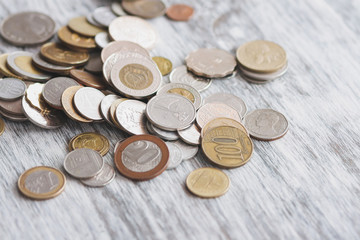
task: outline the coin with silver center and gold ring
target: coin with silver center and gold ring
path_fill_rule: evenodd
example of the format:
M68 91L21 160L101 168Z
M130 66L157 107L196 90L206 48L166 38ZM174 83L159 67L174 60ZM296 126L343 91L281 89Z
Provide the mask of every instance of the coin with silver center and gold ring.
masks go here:
M68 148L71 150L82 148L87 148L92 149L100 153L100 155L104 156L109 151L110 145L108 139L104 136L98 133L92 132L88 132L90 133L83 133L78 135L72 139L70 143L71 147Z
M172 62L168 59L163 57L157 56L156 56L151 59L157 64L158 68L163 76L168 75L172 70Z

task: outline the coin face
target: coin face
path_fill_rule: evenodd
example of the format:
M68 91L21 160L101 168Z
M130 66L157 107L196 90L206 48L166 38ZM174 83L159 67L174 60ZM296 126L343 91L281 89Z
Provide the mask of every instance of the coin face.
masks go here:
M86 86L102 90L102 89L106 89L107 87L103 78L103 77L98 75L92 74L83 70L77 69L72 69L70 72L70 76L80 83Z
M287 133L288 129L288 121L284 115L274 110L270 109L257 109L247 114L244 119L244 126L248 129L250 136L251 136L259 140L268 141L274 140L278 139L282 137Z
M192 16L194 12L194 9L191 7L187 5L183 4L174 4L167 9L166 12L167 17L175 21L188 21Z
M95 42L98 47L102 49L106 47L111 41L109 34L106 32L101 32L97 34L96 34L95 38Z
M17 75L12 72L11 71L8 67L7 64L7 60L8 54L5 53L5 54L0 55L0 73L4 75L5 76L9 77L22 79L22 77Z
M196 121L199 127L203 128L207 123L216 118L222 117L229 118L233 119L239 122L241 122L241 118L239 114L236 110L229 106L225 104L219 103L208 103L204 105L198 110L196 117Z
M169 131L163 130L155 126L149 121L147 121L146 124L147 128L150 133L159 137L162 139L169 141L175 141L180 138L179 137L176 131Z
M172 64L170 60L166 58L158 56L154 57L151 59L155 62L163 76L165 76L169 74L171 72L172 68Z
M3 21L1 27L1 34L3 38L12 44L18 46L31 45L41 43L46 41L52 37L54 33L56 25L53 19L47 15L39 12L21 12L10 16Z
M117 18L117 15L115 15L109 6L104 6L106 7L100 7L94 10L94 11L92 14L93 19L98 23L104 27L108 27L112 21L116 18Z
M89 132L87 133L83 133L76 136L72 139L71 144L71 148L72 150L76 149L85 148L91 149L97 151L100 155L104 156L109 150L110 146L108 139L104 136L98 133L93 132Z
M89 87L85 87L80 89L75 93L74 98L74 104L79 113L85 117L85 118L96 121L99 121L103 119L100 113L99 107L102 100L105 96L102 92L94 88Z
M93 177L88 179L81 179L80 181L84 184L91 187L102 187L109 184L110 183L114 180L116 173L115 175L115 171L113 167L106 163L105 163L103 168L100 173Z
M244 117L247 111L247 107L245 103L241 98L229 93L216 93L212 95L206 98L205 97L204 104L211 103L223 103L231 107L237 111L241 117L242 118Z
M126 177L131 179L138 180L148 180L154 178L162 173L167 168L169 159L169 151L166 145L160 138L150 135L136 135L138 136L133 136L123 141L118 147L115 154L115 164L120 173Z
M198 151L198 146L192 145L187 144L181 140L177 140L179 141L173 142L181 149L182 155L183 160L187 160L191 159L195 157Z
M111 119L110 112L110 108L113 102L121 98L122 97L112 94L109 95L105 96L101 102L100 107L101 114L102 116L109 124L114 125L114 124Z
M73 31L84 36L91 37L95 37L97 33L105 31L103 29L93 25L88 22L85 16L80 17L72 18L68 23L68 27Z
M171 83L182 83L187 84L191 86L200 92L206 90L211 85L212 81L212 80L208 78L204 78L196 76L190 72L188 72L187 68L185 65L181 65L173 70L170 75L169 78Z
M71 46L69 47L81 48L86 50L90 50L96 48L96 46L95 41L93 37L88 37L80 35L77 33L71 30L66 26L63 27L58 30L58 38L65 44Z
M80 89L84 87L81 86L74 86L67 88L63 93L61 99L62 106L64 110L64 111L68 117L76 121L87 123L91 122L94 120L87 119L81 116L77 111L73 103L75 93Z
M4 133L5 129L5 121L4 123L3 119L0 118L0 136Z
M167 169L167 170L176 168L176 167L180 165L182 161L182 155L181 150L175 143L171 142L166 142L166 144L169 150L169 163Z
M0 100L10 101L18 99L24 95L26 89L26 85L22 80L15 78L7 78L3 79L0 79Z
M58 109L62 109L61 98L64 91L68 88L72 86L79 86L79 85L76 81L71 78L65 77L55 77L57 78L53 78L46 83L43 89L42 95L44 99L50 106L55 108Z
M188 144L195 145L199 145L200 143L200 130L197 126L196 124L192 124L189 128L182 130L177 130L178 134L183 141Z
M42 70L47 72L56 73L62 75L68 75L70 70L74 67L72 66L63 66L54 64L47 62L41 58L40 53L39 53L32 55L32 63L38 68Z
M159 16L164 15L166 8L165 4L160 0L138 0L136 1L122 1L122 6L125 11L133 15L138 16L142 18L154 18Z
M222 118L216 118L207 123L202 129L201 132L201 137L203 137L206 132L210 129L217 127L224 126L229 126L237 128L243 131L248 135L250 134L248 132L244 125L234 119L226 118L220 117Z
M116 112L118 105L124 101L129 100L125 98L121 98L116 100L111 104L109 112L109 115L111 120L115 126L124 131L125 131L122 127L118 122L116 119Z
M147 56L150 60L150 56L148 51L137 43L129 41L115 41L110 43L104 47L101 53L101 57L103 62L104 62L113 54L119 52L136 53L141 55L147 58Z
M189 191L195 195L199 197L206 198L212 198L219 197L225 194L228 190L230 186L230 179L225 173L220 170L213 168L202 168L195 170L189 174L186 180L186 185Z
M39 166L27 170L19 177L18 182L18 187L22 194L30 198L38 200L43 200L52 198L57 196L62 193L65 187L66 181L65 175L59 170L51 167L43 166Z
M232 168L242 166L250 160L253 150L253 144L251 140L247 134L241 130L233 127L227 126L219 126L221 127L216 127L209 130L205 133L201 143L202 149L208 160L217 165L221 167L228 168Z

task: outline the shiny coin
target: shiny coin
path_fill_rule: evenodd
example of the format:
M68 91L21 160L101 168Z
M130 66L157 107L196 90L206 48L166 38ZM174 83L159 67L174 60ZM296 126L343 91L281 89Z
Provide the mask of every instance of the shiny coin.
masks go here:
M171 141L175 141L175 140L179 139L179 137L176 131L169 131L163 130L157 127L150 123L150 121L147 121L146 125L149 132L165 140Z
M173 169L180 165L182 161L182 155L181 150L175 143L171 142L166 142L166 144L169 150L169 163L167 169Z
M230 186L230 179L225 173L220 170L213 168L202 168L195 170L189 174L186 180L186 185L189 191L195 195L199 197L206 198L212 198L219 197L225 194L228 190Z
M154 57L151 59L155 62L163 76L167 75L171 72L172 68L172 64L170 60L166 58L157 56L158 57Z
M68 88L72 86L79 86L79 85L76 81L71 78L65 77L55 77L57 78L53 78L46 83L43 89L42 95L44 99L50 106L55 108L58 109L62 109L61 98L63 94L64 91Z
M64 161L64 167L67 172L73 177L82 179L85 178L91 178L95 176L100 173L104 165L104 161L101 155L97 151L90 149L84 148L76 149L67 154Z
M151 24L144 20L140 18L132 16L124 16L116 18L110 25L109 28L109 33L112 39L116 41L130 41L134 42L138 44L144 48L149 50L155 47L157 40L157 34Z
M225 126L229 126L237 128L244 132L249 136L249 134L247 130L244 125L243 125L239 122L233 119L220 117L222 118L216 118L207 123L202 129L201 132L201 137L204 137L205 133L209 130L216 127Z
M285 116L279 112L271 109L257 109L247 114L244 119L244 126L248 129L250 136L251 136L259 140L270 141L278 139L282 137L287 133L289 124Z
M97 74L103 73L102 72L103 63L101 59L100 52L96 51L98 52L94 52L90 53L90 58L86 65L84 67L85 70L92 73Z
M111 4L111 8L114 13L119 16L124 16L128 14L123 10L123 9L120 3L118 2L114 2Z
M288 64L286 63L284 67L277 71L272 73L258 73L249 71L241 67L239 67L241 72L246 78L245 80L251 79L253 82L260 83L267 82L278 78L282 76L287 72L288 68Z
M21 104L22 98L19 99L11 101L8 101L0 100L0 110L1 110L7 113L14 115L24 116L24 115Z
M12 44L19 46L30 45L36 44L44 42L48 40L53 36L55 29L56 25L53 19L47 15L39 12L21 12L10 16L3 21L1 27L1 34L3 38Z
M70 72L70 76L80 83L86 86L102 90L102 89L106 89L107 87L105 84L104 78L102 76L96 75L93 74L82 70L76 69L72 69Z
M137 0L135 1L122 1L122 6L125 11L133 15L140 16L138 17L145 18L154 18L165 14L166 8L165 4L160 0Z
M11 71L8 67L7 64L7 60L8 54L4 54L0 55L0 73L5 76L9 77L22 79L22 77L17 75L12 72Z
M96 46L94 38L82 36L75 32L70 30L67 26L63 26L58 32L58 37L62 42L70 47L77 48L79 48L83 50L91 50L95 48L96 48Z
M197 123L200 128L203 128L207 123L216 118L222 117L229 118L233 119L239 122L241 122L241 118L238 112L233 108L225 104L219 103L207 103L200 108L197 113L196 120Z
M187 68L185 65L181 65L173 70L170 75L169 78L171 83L182 83L187 84L191 86L200 92L206 90L211 85L212 81L212 80L208 78L204 78L196 76L190 72L188 72Z
M68 75L70 70L74 68L73 66L63 66L50 63L46 61L41 58L40 53L39 53L32 55L32 62L35 66L43 71L49 72L52 73L56 73L62 75Z
M80 89L75 93L74 98L74 104L79 113L85 117L85 118L96 121L99 121L103 119L100 113L99 107L102 100L105 96L102 92L94 88L89 87L85 87Z
M195 157L199 149L198 146L190 145L185 143L181 140L177 140L179 141L173 142L181 149L182 155L183 160L187 160L191 159Z
M110 43L104 47L101 53L101 57L103 62L105 62L109 57L115 53L120 52L133 53L137 53L144 56L146 58L147 56L150 60L150 57L149 52L138 44L130 41L115 41Z
M81 17L72 18L68 23L68 27L73 31L84 36L91 37L95 37L96 34L103 31L103 29L98 27L91 24L87 21L86 17L83 16Z
M98 133L90 132L88 133L83 133L76 136L72 139L71 144L71 148L72 150L76 149L85 148L91 149L97 151L101 155L103 156L107 154L109 150L110 146L108 139L104 136Z
M211 103L222 103L227 105L231 107L237 111L241 117L242 118L244 117L247 111L247 107L245 103L241 98L229 93L216 93L204 99L204 104Z
M187 5L183 4L175 4L166 9L166 13L167 17L175 21L188 21L192 16L194 12L194 9L191 7Z
M192 124L189 128L182 130L177 130L178 134L183 141L188 144L195 145L199 145L200 143L200 131L196 124Z
M66 89L63 93L61 99L62 106L64 110L64 111L68 117L76 121L87 123L92 122L92 120L87 119L83 117L78 113L73 104L74 101L73 101L75 93L80 89L84 87L80 86L74 86Z
M188 70L198 76L206 77L211 78L219 78L224 77L233 73L237 63L234 57L229 53L223 50L214 48L210 49L206 49L202 48L190 53L185 60Z
M97 34L96 34L95 38L95 42L98 47L101 48L101 49L106 47L111 41L109 34L106 32L101 32Z
M167 168L169 160L169 152L168 148L164 142L160 138L150 135L136 135L128 138L121 143L117 149L115 155L115 164L120 173L126 177L131 179L138 180L148 180L154 178L162 173Z
M106 163L105 163L103 168L100 173L93 177L88 179L81 179L80 181L84 184L91 187L102 187L107 185L113 181L115 177L115 171L113 167Z
M5 129L5 121L4 123L3 119L0 118L0 136L4 133Z
M196 115L196 110L194 106L191 101L183 97L176 94L162 94L154 97L148 102L146 109L146 115L149 120L156 126L162 129L170 131L180 130L188 128L194 120Z
M18 99L24 95L26 89L26 85L23 81L16 78L6 78L4 79L0 79L0 100L3 100L10 101Z
M239 129L233 127L227 126L219 126L221 127L216 127L209 130L205 133L201 143L202 149L207 158L213 163L221 167L228 168L232 168L242 166L250 160L253 150L253 144L250 138L246 133Z
M22 194L30 198L38 200L43 200L52 198L57 196L62 193L65 187L66 183L66 179L64 174L60 170L50 167L43 166L39 166L26 170L19 178L18 183L18 187Z
M98 23L104 27L108 27L112 21L116 18L117 18L117 14L116 16L111 9L112 8L107 6L105 7L100 7L94 10L94 11L92 14L93 19Z
M2 116L7 119L12 121L19 122L27 121L28 120L26 116L24 115L16 115L6 112L4 112L4 111L0 109L0 116Z
M110 112L110 108L113 102L119 99L120 99L120 97L116 95L112 94L105 96L101 102L100 107L100 111L102 116L109 124L114 125L114 124L111 119Z

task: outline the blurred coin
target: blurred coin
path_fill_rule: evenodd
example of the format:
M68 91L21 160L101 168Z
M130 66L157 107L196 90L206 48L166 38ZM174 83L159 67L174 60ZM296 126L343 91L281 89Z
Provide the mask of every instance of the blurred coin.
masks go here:
M77 69L72 69L70 72L70 76L80 83L86 86L102 90L102 89L106 89L107 87L105 84L104 78L100 75L95 75L91 73L81 70Z
M204 78L196 76L190 72L189 73L185 65L181 65L173 70L170 75L169 78L171 83L182 83L187 84L191 86L200 92L205 90L211 85L212 81L212 80L208 78Z
M124 10L130 14L138 16L142 18L154 18L165 14L166 8L165 4L160 0L136 0L134 1L122 1L121 4Z
M92 120L88 119L85 118L80 115L75 108L74 105L73 101L75 93L80 89L84 87L80 86L74 86L66 89L63 93L61 99L62 106L64 110L64 111L68 117L76 121L87 123L92 122Z
M98 23L104 27L108 27L112 21L116 18L117 18L117 15L115 15L109 6L104 6L106 7L100 7L94 10L94 11L92 14L93 19Z
M173 169L180 165L182 161L182 155L181 150L177 145L172 142L165 142L169 150L169 163L167 169Z
M79 66L83 65L87 62L89 58L89 54L85 52L79 52L71 50L62 45L58 43L50 42L51 43L47 43L42 46L40 51L41 55L45 60L55 64L67 66L71 65L74 66Z
M185 143L181 140L177 140L176 142L173 142L181 149L182 155L183 160L187 160L191 159L195 157L199 149L198 146L192 145L187 144Z
M95 42L98 47L101 48L101 49L106 47L111 41L109 34L106 32L101 32L97 34L96 34L95 38Z
M74 68L73 66L63 66L54 64L47 62L41 58L40 53L39 53L32 55L32 62L34 65L36 67L42 70L47 72L60 74L63 75L68 75L70 70Z
M74 98L74 104L79 113L88 119L96 121L99 121L103 119L100 113L99 107L102 100L105 96L102 92L94 88L89 87L85 87L80 89L75 93Z
M136 100L127 100L122 102L117 106L115 116L116 116L116 120L121 126L124 130L130 134L138 135L143 134L148 134L148 132L146 128L146 118L145 114L146 104L140 101Z
M95 21L93 17L93 13L92 12L88 14L87 14L86 18L87 22L94 26L101 28L103 28L103 26Z
M116 119L116 111L119 104L126 100L129 100L126 98L121 98L116 100L111 104L109 112L109 115L111 120L115 126L124 131L125 131L122 127L118 122Z
M197 113L196 120L197 123L200 128L203 128L207 123L216 118L223 117L230 118L235 120L239 122L241 122L241 118L238 112L233 108L225 104L219 103L207 103L200 108Z
M84 67L86 71L96 74L98 74L102 73L102 71L103 63L101 59L100 53L101 52L98 51L90 53L90 58L86 65Z
M172 64L170 60L166 58L158 56L154 57L151 59L155 62L163 76L167 75L171 72L172 68Z
M76 32L84 36L91 37L95 37L96 34L103 31L103 29L93 25L88 22L85 16L80 16L82 17L76 17L71 19L68 23L68 27L75 32Z
M96 46L94 38L82 36L75 32L70 30L67 26L63 26L65 27L60 28L58 32L58 38L65 44L71 47L78 48L80 48L84 50L91 50L95 48L96 48Z
M110 43L104 47L101 53L101 57L103 62L104 62L113 54L118 52L122 52L124 51L128 53L137 53L149 58L150 60L150 56L148 51L138 44L130 41L115 41Z
M5 121L4 123L3 119L0 118L0 136L4 133L5 129Z
M3 111L0 107L0 116L2 116L7 119L12 121L19 122L27 121L28 120L26 116L24 115L18 115L12 114L8 112Z
M12 71L8 68L7 63L7 58L9 54L5 53L5 54L0 55L0 73L4 75L5 76L15 78L23 79L22 77L15 74L11 72Z
M227 105L231 107L236 110L239 114L242 119L245 115L247 111L247 107L245 103L241 98L229 93L215 93L204 99L204 104L211 103L222 103Z
M111 119L110 114L110 108L113 102L121 98L122 97L112 94L105 96L101 102L100 107L100 111L102 116L109 124L114 125L114 124Z
M57 77L49 80L45 85L42 92L42 95L45 101L52 107L58 109L62 109L61 98L63 94L64 91L68 88L72 86L79 86L79 85L76 81L71 78L65 77Z
M244 75L248 78L256 82L260 82L261 83L265 81L270 81L278 78L282 76L287 72L288 68L288 64L286 63L284 67L283 67L277 71L272 73L258 73L249 71L241 67L239 67L240 70L243 75Z
M5 79L0 79L0 100L10 101L18 99L24 95L26 88L27 88L25 83L21 80L16 78L3 78Z
M202 129L201 132L201 137L204 137L205 133L209 130L216 127L225 126L229 126L237 128L245 132L249 137L249 134L247 130L244 125L234 119L226 118L220 117L222 118L216 118L207 123Z
M22 103L22 98L20 98L12 101L8 101L0 100L0 110L1 110L9 114L13 115L24 116L24 114L22 108L21 101Z
M195 145L199 145L200 143L200 131L196 124L192 124L189 128L182 130L177 130L178 134L183 141L188 144Z
M152 134L157 136L165 140L170 141L174 141L178 139L179 139L179 137L176 131L169 131L163 130L155 126L149 121L147 121L146 124L147 128Z
M82 148L86 148L91 149L96 151L102 156L106 155L108 153L110 146L109 140L104 136L98 133L93 132L90 132L86 133L82 133L74 137L71 141L71 149L73 150Z
M128 14L123 10L123 9L120 3L118 2L114 2L111 4L111 8L114 13L119 16L124 16Z
M114 180L115 176L115 171L113 167L106 163L105 163L103 168L100 173L93 177L88 179L81 179L80 181L84 184L91 187L102 187L110 183Z
M166 13L167 17L175 21L188 21L192 16L194 12L194 9L191 7L187 5L183 4L175 4L166 9Z

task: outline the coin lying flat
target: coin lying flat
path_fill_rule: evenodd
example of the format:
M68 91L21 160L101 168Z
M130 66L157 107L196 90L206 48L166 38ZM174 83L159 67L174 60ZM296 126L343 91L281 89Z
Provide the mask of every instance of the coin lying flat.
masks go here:
M5 121L4 123L3 119L0 118L0 136L4 133L5 129Z
M6 78L4 79L0 79L0 100L3 100L10 101L18 99L24 95L26 89L26 85L22 80L15 78Z
M1 116L9 120L17 122L23 122L28 120L26 116L24 115L17 115L9 113L4 111L0 108L0 116Z
M166 58L158 56L154 57L151 59L155 62L163 76L167 75L171 72L172 68L172 64L170 60Z
M58 109L62 109L61 98L63 94L64 91L68 88L72 86L79 86L79 85L76 81L71 78L65 77L55 77L57 78L53 78L46 83L43 89L42 95L44 99L50 106L55 108Z
M67 88L63 93L61 99L62 106L66 115L70 118L76 121L87 123L94 121L83 117L78 113L73 104L73 101L75 93L80 89L84 87L81 86L74 86Z
M250 82L260 83L265 83L281 77L287 72L288 68L288 63L287 63L280 69L272 73L258 73L249 71L239 66L241 73L245 78L245 80L250 80Z
M39 53L32 55L32 62L34 65L36 67L46 72L55 73L62 75L68 75L70 70L74 67L72 66L63 66L50 63L46 61L41 58L40 53Z
M125 11L133 15L138 16L142 18L148 18L148 19L157 17L165 14L166 8L165 4L160 0L137 0L135 1L122 1L122 6Z
M121 98L121 97L114 94L110 94L110 95L105 96L101 102L100 107L100 111L102 116L109 124L114 125L114 124L111 119L110 112L110 108L113 102Z
M90 53L90 58L86 65L84 67L85 70L92 73L97 74L103 73L102 72L103 63L101 58L99 50L94 52Z
M20 46L38 44L46 41L50 39L54 34L55 29L56 25L53 19L47 15L39 12L21 12L10 16L3 21L1 27L1 34L5 40L9 42L14 45Z
M149 58L150 58L149 52L144 48L138 44L134 42L128 41L115 41L110 43L104 47L101 53L101 57L103 62L104 62L113 54L117 52L120 52L124 51L133 53L137 53Z
M72 69L70 72L70 76L80 83L86 86L102 90L102 89L106 89L107 87L105 84L105 82L102 76L95 75L91 73L82 70L76 69Z
M219 197L225 194L228 190L230 186L230 179L225 173L220 170L213 168L202 168L195 170L189 174L186 180L186 185L189 191L195 195L199 197L206 198L212 198Z
M96 46L94 38L90 37L83 36L71 30L66 26L64 26L58 30L58 36L59 40L70 47L77 48L79 48L83 50L91 50L95 48L96 48Z
M117 15L115 15L109 6L104 6L106 7L100 7L94 10L94 11L92 14L93 19L99 24L104 27L108 27L112 21L116 18L117 18Z
M7 64L7 58L9 54L5 54L7 53L0 55L0 73L5 76L9 77L22 79L22 77L17 75L12 72L11 71L8 67Z
M83 17L76 17L71 19L68 23L68 27L73 31L84 36L91 37L95 37L96 34L104 31L103 29L93 25L88 22L85 16L81 16Z
M163 130L155 126L149 121L147 121L146 124L146 126L148 130L150 133L159 137L162 139L169 141L175 141L180 138L179 137L176 131L169 131Z
M166 144L169 150L169 163L167 169L167 170L176 168L176 167L180 165L182 161L182 155L181 150L175 143L171 142L166 142Z
M202 128L201 133L201 137L203 137L207 131L213 128L223 126L229 126L237 128L249 135L248 131L247 130L244 125L237 121L233 119L221 117L220 118L216 118L210 121Z
M288 122L285 116L279 112L271 109L257 109L247 114L244 119L244 125L248 130L250 135L256 139L264 141L270 141L278 139L282 137L287 133L288 129Z
M187 5L183 4L173 4L175 5L171 5L168 9L167 7L166 13L167 17L175 21L188 21L192 16L194 12L194 9L191 7Z
M43 166L39 166L27 170L19 177L18 182L18 187L21 193L30 198L37 200L43 200L53 198L57 196L62 193L65 187L66 183L66 178L64 174L59 170L51 167Z
M95 42L98 47L102 49L106 47L111 41L109 34L106 32L101 32L97 34L96 34L95 38Z
M235 120L239 122L241 122L241 118L239 114L236 110L229 106L225 104L219 103L207 103L200 108L197 113L196 120L197 123L200 128L203 128L207 123L216 118L223 117L230 118Z
M170 75L169 78L171 83L182 83L187 84L191 86L200 92L206 90L211 85L212 81L212 80L208 78L204 78L196 76L190 72L188 72L187 68L185 65L181 65L173 70Z
M241 117L242 118L244 117L247 111L247 107L245 103L241 98L229 93L216 93L204 99L204 104L211 103L223 103L231 107L237 111Z
M189 128L182 130L177 130L178 134L183 141L188 144L195 145L199 145L200 143L200 131L196 124L192 124Z
M88 179L81 179L80 181L84 184L91 187L102 187L107 185L113 181L115 177L115 171L113 167L106 163L105 163L103 168L100 173L93 177Z
M76 149L85 148L91 149L96 151L100 153L99 154L103 156L107 154L109 150L110 146L109 140L104 136L98 133L92 132L88 132L90 133L83 133L76 136L72 139L70 145L72 150Z
M8 101L0 100L0 110L1 110L12 115L24 116L24 115L21 104L22 98L20 98L12 101Z
M197 153L199 149L198 146L192 145L187 144L181 140L177 140L179 141L173 142L181 149L182 155L183 160L187 160L191 159L196 156Z
M98 121L102 120L103 119L100 113L99 107L102 100L105 96L102 92L94 88L89 87L85 87L80 89L75 93L74 98L74 104L79 113L86 118L91 120Z
M161 174L167 168L169 160L169 151L166 145L160 138L150 135L137 135L128 138L123 141L118 147L115 154L115 164L119 172L126 177L131 179L138 180L149 180Z

